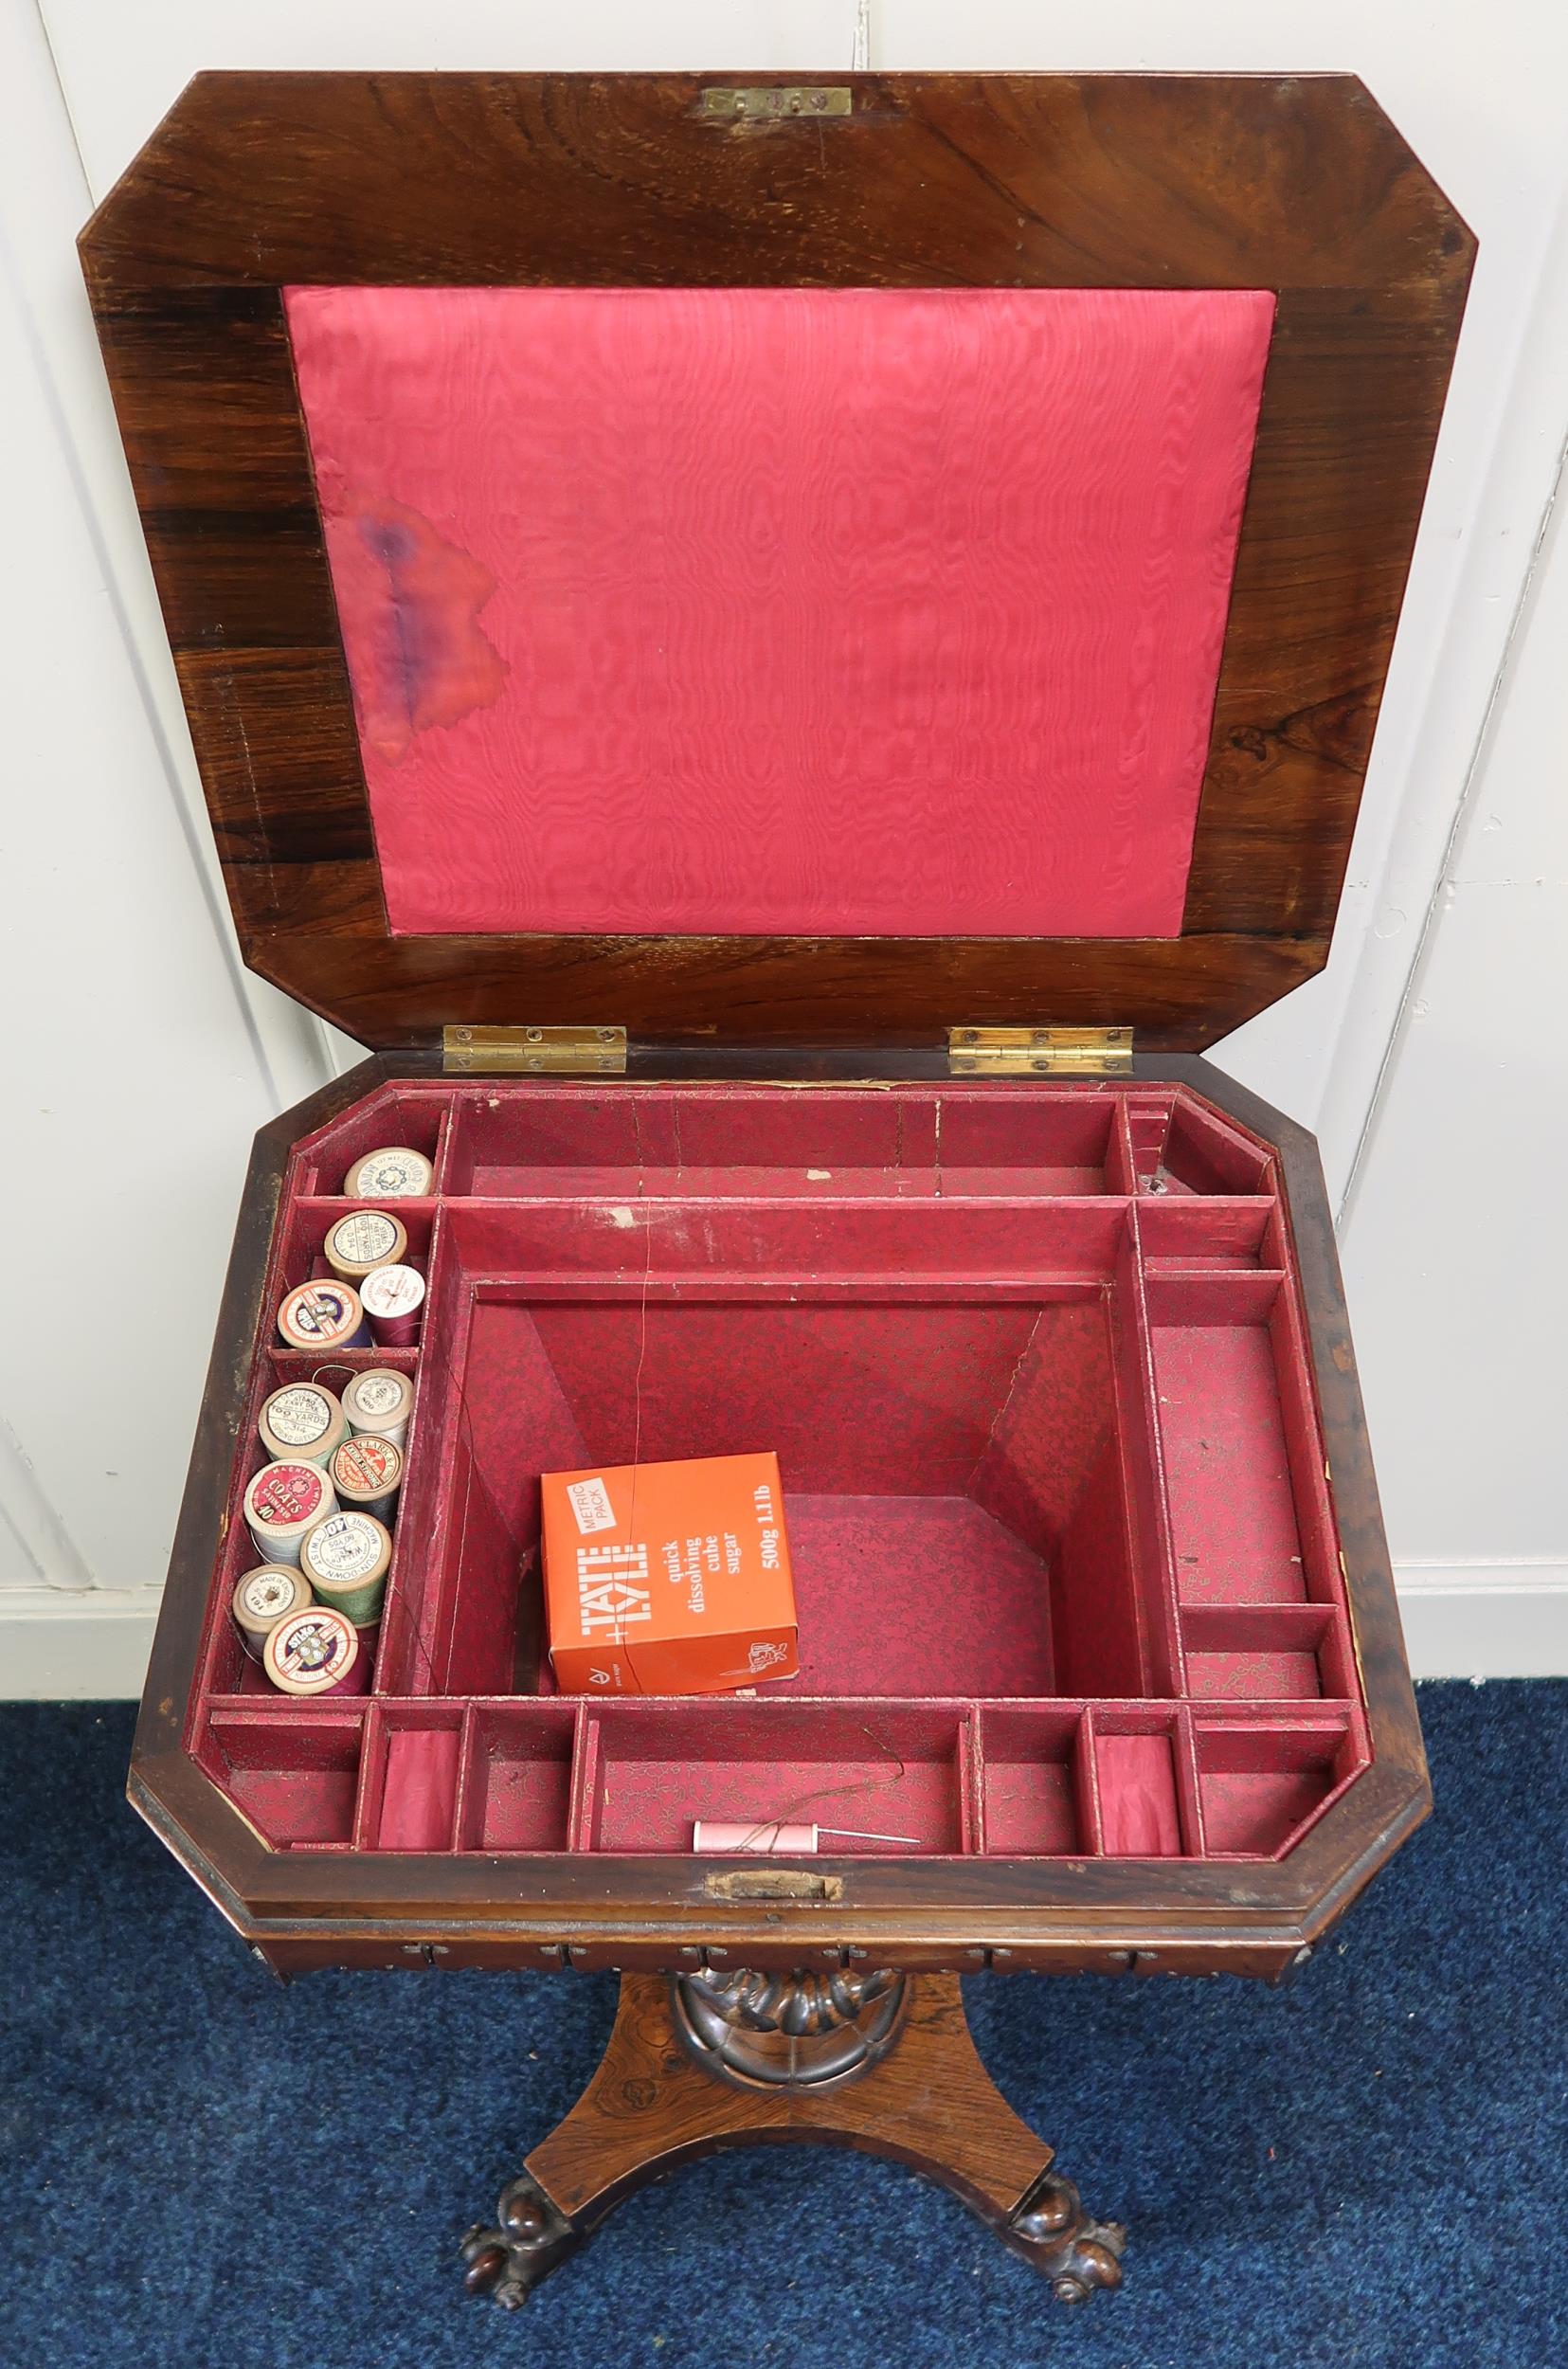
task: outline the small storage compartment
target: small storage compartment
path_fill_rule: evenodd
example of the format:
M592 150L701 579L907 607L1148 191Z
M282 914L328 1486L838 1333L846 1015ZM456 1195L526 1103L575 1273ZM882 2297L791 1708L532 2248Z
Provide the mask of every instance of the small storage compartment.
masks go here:
M378 1703L369 1716L358 1835L361 1849L387 1852L446 1852L454 1847L459 1772L464 1718L462 1705Z
M204 1726L196 1757L259 1834L275 1848L331 1844L347 1846L352 1841L364 1721L362 1713L314 1703L304 1710L285 1709L275 1695L266 1708L215 1713Z
M477 1704L471 1711L462 1779L460 1849L478 1852L559 1852L568 1846L575 1708L561 1702L523 1705Z
M1210 1855L1265 1857L1284 1855L1365 1761L1365 1747L1361 1714L1344 1711L1314 1719L1195 1719L1195 1744L1207 1850Z
M1082 1782L1081 1773L1087 1740L1082 1713L1072 1708L988 1706L981 1715L983 1839L985 1852L1005 1856L1089 1856L1099 1848L1093 1786Z
M590 1714L579 1796L578 1847L607 1853L690 1853L699 1818L767 1830L780 1823L817 1825L823 1855L881 1856L957 1854L973 1847L968 1791L968 1714L957 1706L637 1701L622 1700Z
M1095 1706L1088 1713L1100 1848L1109 1857L1159 1858L1201 1854L1202 1832L1191 1734L1185 1714L1148 1706Z
M1303 1602L1308 1595L1271 1317L1278 1296L1280 1276L1260 1272L1190 1281L1150 1280L1155 1380L1180 1595L1184 1605Z
M374 1151L400 1146L421 1152L433 1164L432 1195L445 1190L444 1161L450 1101L450 1092L437 1083L427 1087L412 1082L383 1088L302 1142L297 1149L296 1192L300 1196L342 1197L350 1168ZM409 1204L400 1201L400 1216Z

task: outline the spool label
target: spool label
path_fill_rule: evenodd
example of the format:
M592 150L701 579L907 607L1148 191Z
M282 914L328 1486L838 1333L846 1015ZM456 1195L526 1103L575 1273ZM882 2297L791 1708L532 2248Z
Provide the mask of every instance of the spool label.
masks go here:
M317 1467L281 1463L273 1465L252 1483L246 1498L248 1517L264 1527L293 1528L311 1519L325 1502L326 1480Z
M393 1444L368 1434L342 1444L334 1454L332 1470L334 1480L344 1488L369 1493L386 1492L397 1478L401 1460Z
M357 1512L339 1513L325 1520L311 1535L306 1545L306 1559L310 1568L327 1582L349 1582L367 1577L376 1566L383 1553L383 1533L371 1518Z
M327 1685L342 1674L349 1661L354 1642L351 1627L329 1608L307 1609L284 1619L269 1634L267 1655L281 1675L296 1679L320 1678Z
M254 1575L243 1584L240 1600L243 1610L256 1619L276 1619L288 1611L294 1603L299 1589L292 1578L271 1573Z
M342 1218L332 1229L329 1246L330 1252L353 1264L366 1264L390 1256L397 1243L398 1230L393 1221L382 1212L367 1211Z
M319 1344L332 1345L344 1331L355 1329L351 1305L339 1286L324 1281L298 1288L285 1302L284 1314L289 1328L296 1333Z
M427 1192L431 1177L430 1166L424 1156L410 1150L392 1148L370 1154L357 1166L350 1184L356 1197L420 1197Z
M290 1445L304 1448L323 1437L332 1426L332 1409L321 1392L308 1385L297 1385L275 1394L262 1410L266 1423L273 1436Z
M351 1395L355 1414L378 1419L392 1413L405 1402L405 1392L401 1378L391 1374L370 1372L362 1376L353 1386Z
M379 1268L367 1277L362 1292L362 1303L367 1310L384 1320L411 1312L422 1303L424 1293L424 1280L413 1268L402 1264Z

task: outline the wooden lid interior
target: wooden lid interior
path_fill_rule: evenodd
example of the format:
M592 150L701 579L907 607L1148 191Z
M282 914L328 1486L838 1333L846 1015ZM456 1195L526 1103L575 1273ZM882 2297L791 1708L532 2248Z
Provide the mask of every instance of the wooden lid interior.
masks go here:
M1132 1025L1148 1047L1206 1043L1325 962L1473 249L1468 232L1358 83L1343 78L853 77L851 111L826 119L724 118L697 77L207 76L195 81L84 232L81 248L242 940L252 967L369 1043L418 1045L454 1022L619 1023L641 1039L921 1042L964 1022Z

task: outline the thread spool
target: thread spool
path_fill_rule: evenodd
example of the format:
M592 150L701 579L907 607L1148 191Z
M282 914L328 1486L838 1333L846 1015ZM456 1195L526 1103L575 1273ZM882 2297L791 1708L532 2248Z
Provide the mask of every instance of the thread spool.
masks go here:
M816 1854L822 1836L917 1846L918 1837L859 1830L843 1830L821 1827L814 1823L696 1820L694 1824L693 1852L722 1854L777 1853Z
M392 1544L385 1525L370 1514L355 1510L336 1510L315 1524L302 1544L299 1566L317 1600L343 1614L355 1627L368 1627L379 1621Z
M335 1276L357 1286L376 1268L402 1261L407 1247L407 1232L400 1220L384 1210L367 1209L339 1217L328 1230L323 1246L323 1257Z
M376 1344L386 1347L410 1347L418 1339L425 1293L424 1278L413 1268L404 1263L379 1267L365 1278L361 1295L364 1311Z
M337 1278L320 1278L297 1285L285 1294L278 1311L278 1330L289 1347L317 1353L368 1345L370 1337L358 1293L352 1285Z
M327 1470L340 1508L366 1512L386 1526L390 1524L403 1473L403 1456L398 1447L384 1437L365 1433L344 1440L335 1451Z
M336 1501L325 1472L309 1461L292 1459L270 1462L249 1481L243 1495L243 1516L256 1551L264 1564L298 1565L303 1539L313 1527L335 1510Z
M694 1850L698 1853L771 1853L816 1854L818 1847L818 1829L813 1823L743 1822L698 1820L694 1825Z
M294 1383L274 1391L262 1404L258 1424L259 1436L270 1458L277 1460L300 1460L326 1467L337 1447L349 1434L345 1410L333 1393L315 1383Z
M430 1196L433 1181L433 1166L428 1157L406 1146L385 1147L364 1156L351 1167L343 1187L346 1197L377 1202L397 1198L422 1198Z
M266 1637L280 1619L310 1604L311 1591L300 1571L288 1565L263 1564L244 1574L237 1582L232 1597L232 1612L244 1651L254 1661L262 1661Z
M343 1392L343 1407L352 1434L371 1433L405 1451L407 1427L414 1404L414 1386L410 1378L391 1368L370 1368L355 1376Z
M297 1697L360 1694L368 1690L371 1656L362 1647L354 1625L340 1612L330 1606L315 1603L285 1616L268 1632L261 1659L268 1678L281 1692Z

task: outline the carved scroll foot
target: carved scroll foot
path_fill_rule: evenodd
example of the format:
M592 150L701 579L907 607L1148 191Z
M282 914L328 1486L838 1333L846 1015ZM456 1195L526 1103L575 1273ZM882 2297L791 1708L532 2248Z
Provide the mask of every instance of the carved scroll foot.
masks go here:
M761 2143L823 2143L888 2158L947 2188L1072 2304L1120 2285L1125 2232L1085 2216L1075 2187L1051 2170L1052 2151L1009 2107L985 2071L969 2034L956 1976L845 1970L622 1977L618 2016L603 2061L578 2102L502 2194L496 2224L472 2229L462 2244L468 2290L514 2308L636 2188L708 2153Z
M496 2225L477 2225L465 2234L460 2249L465 2267L464 2287L468 2294L490 2297L501 2309L518 2308L540 2283L584 2242L584 2236L525 2171L510 2182L499 2198Z
M1031 2187L1010 2216L1005 2233L1011 2244L1050 2281L1055 2299L1068 2304L1086 2302L1099 2288L1113 2290L1122 2284L1121 2259L1126 2244L1126 2232L1121 2224L1095 2222L1084 2214L1076 2186L1061 2176L1047 2171Z

